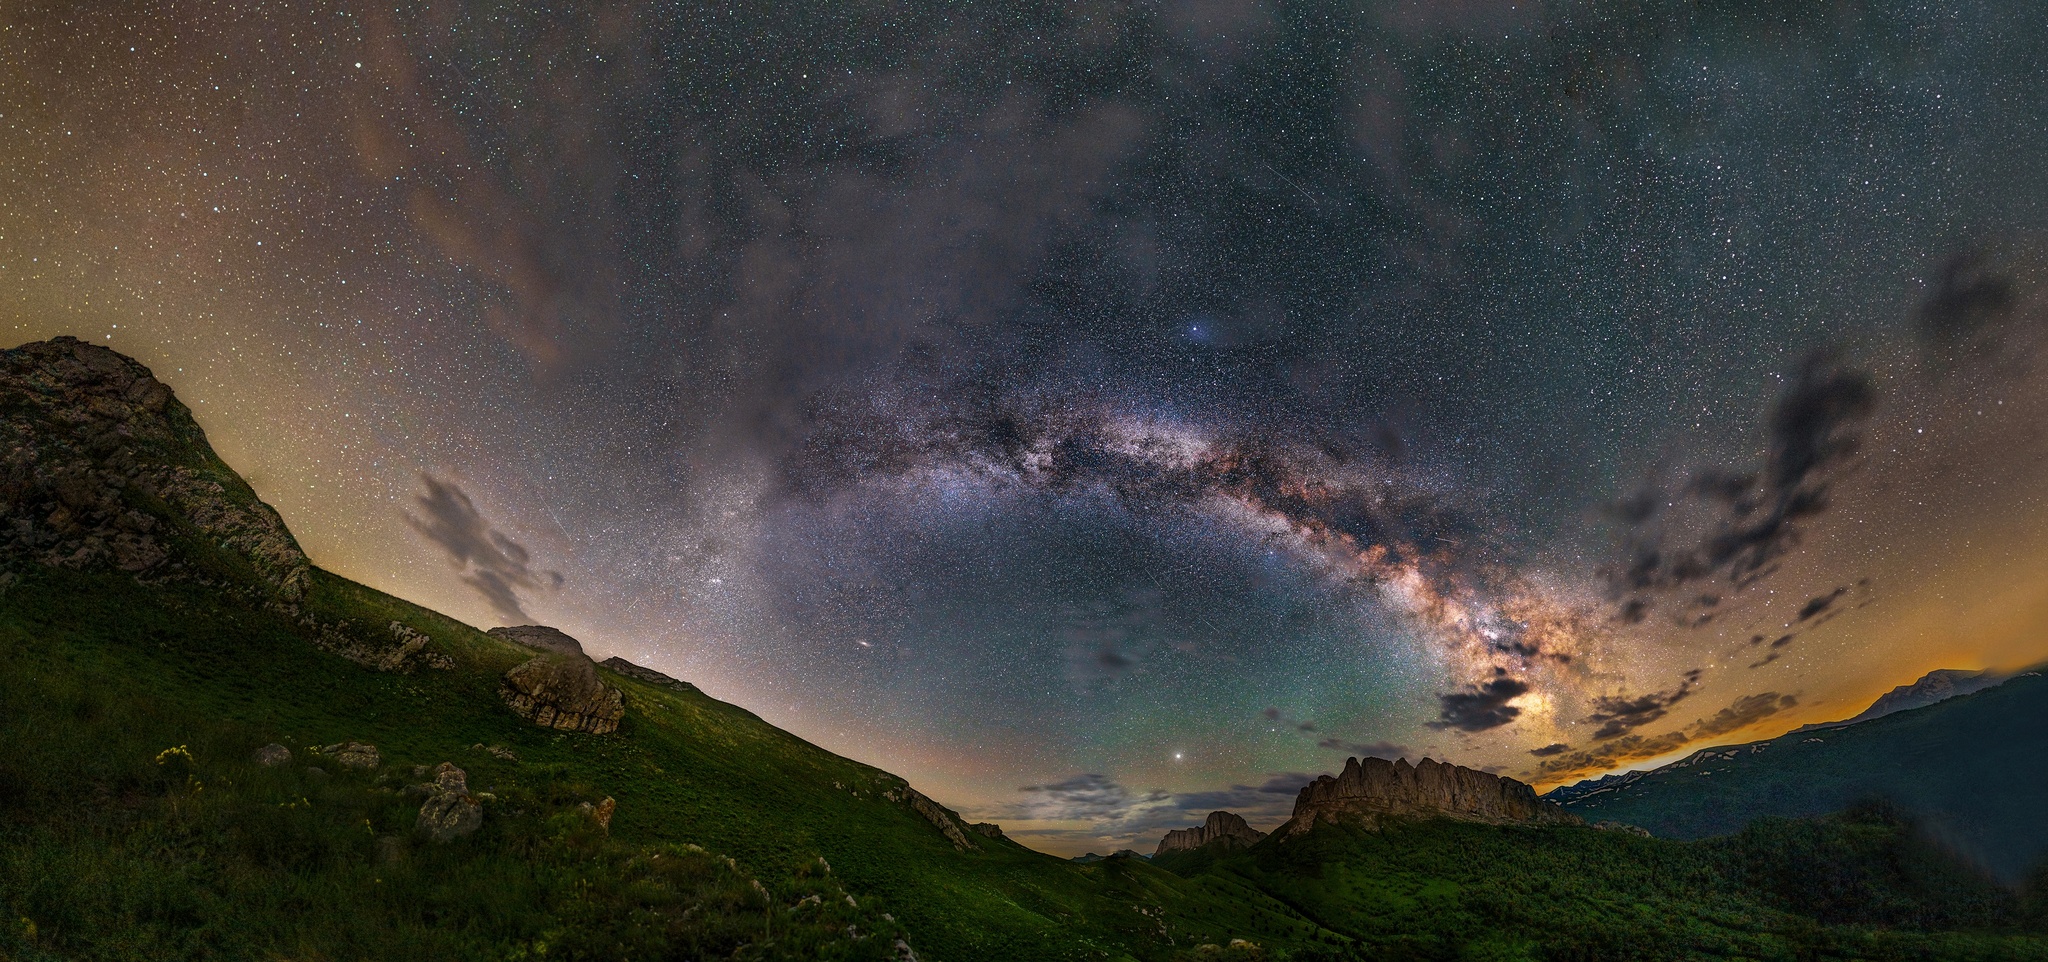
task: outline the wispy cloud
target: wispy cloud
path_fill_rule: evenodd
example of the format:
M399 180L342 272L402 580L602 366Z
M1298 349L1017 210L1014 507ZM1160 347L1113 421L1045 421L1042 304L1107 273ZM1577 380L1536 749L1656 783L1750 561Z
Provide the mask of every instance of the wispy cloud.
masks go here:
M456 483L421 474L424 493L414 497L418 514L409 511L404 514L408 524L442 550L462 575L462 580L478 591L499 615L516 622L527 620L520 593L560 587L564 579L560 572L537 570L532 565L530 554L521 544L489 523L480 513L469 496Z

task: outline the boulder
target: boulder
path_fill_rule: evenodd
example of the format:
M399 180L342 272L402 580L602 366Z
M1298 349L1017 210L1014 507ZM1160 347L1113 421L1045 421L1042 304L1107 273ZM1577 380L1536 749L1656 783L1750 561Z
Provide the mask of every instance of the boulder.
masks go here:
M291 763L292 758L291 752L287 747L277 743L267 744L256 750L253 757L256 763L265 767L276 767Z
M557 630L543 625L491 629L490 634L538 652L533 658L507 671L500 695L511 709L540 726L560 730L602 734L615 731L624 714L623 694L600 679L594 665L577 640Z
M429 784L414 787L425 790L428 794L419 811L416 821L416 831L433 841L445 842L471 834L481 826L483 812L481 801L467 790L465 771L449 762L444 762L431 769L433 779Z
M578 804L578 810L592 819L600 828L608 830L610 821L616 808L616 801L608 796L600 802L595 804L585 802Z
M481 825L483 815L481 802L469 793L445 793L430 797L421 806L416 821L416 830L431 841L446 842L474 833Z
M381 755L374 745L352 742L328 745L320 750L320 754L329 758L337 765L341 767L362 770L371 770L381 766Z

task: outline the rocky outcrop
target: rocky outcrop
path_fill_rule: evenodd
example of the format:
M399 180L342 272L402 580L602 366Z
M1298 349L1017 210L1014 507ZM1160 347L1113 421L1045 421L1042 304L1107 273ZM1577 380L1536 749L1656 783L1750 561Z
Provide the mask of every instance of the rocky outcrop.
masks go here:
M1530 786L1516 780L1426 758L1413 767L1404 759L1392 762L1377 758L1350 758L1339 777L1322 776L1300 790L1292 818L1275 832L1283 838L1305 833L1319 823L1340 821L1377 826L1390 818L1437 817L1496 823L1580 824L1580 820L1554 804L1539 799Z
M957 850L964 851L977 847L966 836L947 811L927 797L906 785L899 789L884 791L884 797L890 801L903 803L937 827Z
M316 646L378 671L411 671L417 666L452 668L448 657L429 650L426 636L395 622L386 628L319 621L299 606L313 579L313 568L277 513L217 456L188 409L142 365L112 350L65 336L0 352L0 541L0 583L34 566L117 571L146 584L186 581L217 587L297 623Z
M302 598L310 583L312 567L278 515L215 455L188 409L142 365L111 350L66 336L0 352L0 526L0 568L34 565L122 571L150 583L176 579L233 583L288 602Z
M966 826L966 830L971 833L985 837L999 839L1005 837L1000 826L995 823L971 823Z
M606 659L600 665L620 675L650 684L692 694L702 694L697 687L687 682L674 678L656 670L641 666L619 657L614 656Z
M1219 848L1240 848L1248 846L1264 838L1266 834L1251 828L1242 817L1228 811L1217 811L1209 814L1202 826L1169 831L1156 848L1154 858L1169 852L1200 849L1213 844Z
M291 763L292 758L291 752L286 746L277 743L269 743L254 751L253 759L256 763L265 767L277 767Z
M432 770L432 782L414 787L415 793L427 795L416 817L415 830L435 842L447 842L473 833L482 825L482 802L468 790L465 772L451 763L443 762Z
M575 639L557 630L539 626L491 629L490 634L535 650L539 654L507 672L499 694L515 712L541 726L560 730L602 734L614 732L625 714L621 691L603 682L596 673L596 667Z

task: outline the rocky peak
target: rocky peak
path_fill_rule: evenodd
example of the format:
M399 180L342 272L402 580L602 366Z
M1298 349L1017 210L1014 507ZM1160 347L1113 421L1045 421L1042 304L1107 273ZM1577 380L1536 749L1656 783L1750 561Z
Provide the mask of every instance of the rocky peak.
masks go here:
M1159 844L1154 857L1174 851L1199 849L1212 844L1225 848L1236 848L1248 846L1264 838L1266 834L1251 828L1241 816L1227 811L1217 811L1209 814L1202 826L1169 831Z
M310 564L276 512L216 456L189 410L146 367L114 351L66 336L0 352L0 525L0 568L28 564L77 568L112 568L151 582L178 579L244 584L287 603L301 598L311 581Z
M1404 759L1392 762L1377 758L1351 758L1337 777L1323 776L1301 789L1292 818L1275 832L1286 838L1306 832L1320 822L1352 821L1374 826L1391 817L1440 817L1496 823L1516 822L1578 824L1579 820L1554 804L1539 799L1531 787L1520 781L1426 758L1412 766Z

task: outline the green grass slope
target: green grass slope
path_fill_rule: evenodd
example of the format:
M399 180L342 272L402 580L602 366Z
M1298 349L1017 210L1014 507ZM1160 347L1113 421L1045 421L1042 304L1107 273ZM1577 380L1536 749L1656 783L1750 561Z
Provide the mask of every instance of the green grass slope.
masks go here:
M510 713L497 698L498 676L529 653L433 613L322 572L303 607L324 621L410 625L458 663L454 670L381 674L315 649L290 620L201 586L141 587L125 577L44 570L0 594L0 919L0 947L23 957L96 958L611 958L673 955L801 958L893 958L899 936L927 960L1172 958L1181 946L1243 938L1279 947L1313 940L1318 930L1267 896L1211 881L1190 882L1139 862L1082 866L991 838L962 853L910 807L883 797L903 780L819 749L728 703L606 674L627 693L627 720L613 736L568 734L538 728ZM402 796L412 766L449 760L468 770L471 789L491 793L483 832L444 846L415 841L410 830L419 801ZM355 773L324 765L306 749L351 739L377 744L387 762L377 773ZM274 740L294 749L294 765L266 770L249 761L254 748ZM609 834L574 812L576 803L617 798ZM478 744L509 747L516 762L472 749Z
M1565 808L1591 821L1610 819L1644 827L1661 837L1696 838L1733 833L1758 816L1802 817L1841 809L1865 800L1883 799L1913 813L1926 829L2005 879L2016 880L2048 856L2048 741L2048 676L2019 676L1997 687L1839 729L1790 734L1764 742L1707 751L1612 789L1565 801Z
M1298 958L1397 960L1970 959L2048 959L2038 915L2019 896L1920 840L1908 825L1881 811L1810 821L1765 820L1732 838L1684 843L1581 827L1494 826L1439 819L1397 823L1379 831L1327 824L1298 839L1264 841L1245 851L1169 863L1194 879L1221 878L1263 891L1351 942L1299 953Z

